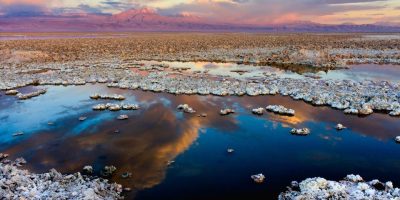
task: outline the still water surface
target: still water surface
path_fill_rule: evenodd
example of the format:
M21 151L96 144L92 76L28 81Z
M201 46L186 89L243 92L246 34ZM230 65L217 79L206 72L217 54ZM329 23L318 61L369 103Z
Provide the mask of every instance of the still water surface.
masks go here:
M400 83L400 65L392 65L388 64L384 65L372 64L368 64L348 65L347 68L331 70L308 66L291 65L279 66L258 66L246 64L226 63L202 62L175 62L161 61L163 62L155 61L142 61L138 62L146 66L164 64L169 66L167 70L171 70L175 68L187 68L186 72L202 72L207 71L207 74L214 76L223 76L241 79L252 79L263 78L267 75L275 74L284 77L300 79L304 78L306 76L313 77L319 79L347 80L362 81L366 80L379 81L387 81Z
M36 172L45 172L54 167L65 174L80 171L84 165L93 165L97 172L106 165L115 165L118 170L112 179L125 186L134 188L135 192L127 194L127 199L212 199L219 198L274 199L293 180L300 180L310 177L320 176L332 179L339 179L350 173L357 173L367 179L377 178L383 181L392 180L397 187L400 183L400 145L394 142L393 138L400 134L400 119L377 113L364 118L346 115L340 111L325 107L314 107L301 101L295 101L288 97L277 96L239 97L192 96L114 89L110 89L103 85L67 86L49 86L47 94L25 101L19 101L0 92L0 152L8 153L14 158L23 156L28 162L27 168ZM126 103L136 103L141 106L141 110L115 112L105 111L95 112L90 108L95 104L108 101L96 101L88 98L93 92L126 95ZM280 104L297 110L294 117L281 116L270 113L259 116L254 115L249 111L253 108L271 104ZM175 106L186 102L199 113L208 113L206 118L199 117L195 114L187 114L177 111ZM311 135L304 137L293 136L289 132L292 127L307 127L311 129ZM254 184L249 175L263 172L267 178L265 184ZM220 116L218 111L226 107L234 108L238 113L228 116ZM342 123L350 128L339 132L334 129L335 123ZM127 121L119 121L115 118L122 113L130 115ZM131 179L121 179L121 174L126 171L134 173ZM26 87L20 91L25 92L38 89L38 87ZM24 135L17 137L11 135L18 131L24 131ZM231 155L226 152L226 148L234 148L235 152ZM82 122L77 119L81 116L88 116L87 120ZM166 165L171 160L176 161L171 166ZM121 133L113 133L117 128Z
M47 33L26 34L20 33L22 34L2 33L4 34L0 34L0 41L19 40L40 40L57 39L61 39L92 38L116 38L125 37L129 36L127 34L119 33L107 33L103 34L91 33L84 34L86 33L70 33L54 34L50 33L46 34Z

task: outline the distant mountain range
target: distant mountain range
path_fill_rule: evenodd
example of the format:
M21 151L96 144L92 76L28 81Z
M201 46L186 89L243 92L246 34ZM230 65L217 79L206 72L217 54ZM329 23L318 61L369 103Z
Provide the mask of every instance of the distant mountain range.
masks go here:
M145 8L143 9L132 9L114 15L98 14L71 14L28 17L0 17L0 32L37 32L70 31L101 31L105 32L112 31L200 31L208 32L219 31L235 32L239 31L256 32L400 32L400 24L393 24L382 22L374 24L357 25L353 24L329 25L321 24L310 22L296 22L281 24L259 25L253 25L233 24L210 22L199 17L185 14L170 16L161 15L150 9Z

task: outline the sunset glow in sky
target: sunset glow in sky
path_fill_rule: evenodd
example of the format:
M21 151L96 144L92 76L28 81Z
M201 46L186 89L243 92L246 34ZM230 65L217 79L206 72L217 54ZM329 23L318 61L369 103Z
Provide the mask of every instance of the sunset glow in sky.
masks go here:
M175 15L184 13L197 16L211 21L242 24L261 24L281 23L299 21L311 21L326 24L352 23L359 24L383 22L396 24L400 23L400 0L0 0L0 16L5 17L38 16L50 15L54 16L75 13L104 14L115 14L129 9L150 8L163 15Z

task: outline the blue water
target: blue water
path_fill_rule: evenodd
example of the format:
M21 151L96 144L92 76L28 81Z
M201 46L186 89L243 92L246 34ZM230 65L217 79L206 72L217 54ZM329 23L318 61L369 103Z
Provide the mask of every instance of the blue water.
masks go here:
M339 133L335 130L319 131L307 137L296 137L288 134L288 128L270 121L264 121L250 116L238 117L242 123L236 131L226 132L213 129L208 129L189 150L176 159L177 164L168 171L168 175L164 182L154 188L138 193L137 199L158 199L162 198L171 199L226 199L231 198L255 199L263 196L267 199L276 198L279 192L284 190L291 180L301 180L308 177L321 176L334 179L342 178L346 174L354 173L370 179L377 178L384 180L393 180L398 184L399 176L400 160L396 158L400 152L399 146L390 141L381 141L368 137L364 137L352 131L343 131ZM249 174L263 173L267 178L266 183L260 185L252 183L249 179ZM326 126L332 124L318 123L304 123L313 130L324 130ZM231 155L224 152L228 148L234 148L235 152ZM248 127L244 124L251 124L252 127Z
M98 172L104 165L115 165L118 171L111 179L135 190L126 194L127 199L226 199L239 198L254 199L258 198L273 199L293 181L318 176L337 180L351 173L359 174L367 180L377 178L383 181L392 180L397 187L400 183L400 146L392 140L400 131L399 118L394 118L384 114L376 114L363 118L345 115L340 111L325 107L314 107L301 101L294 101L288 97L276 96L242 97L189 96L116 89L110 89L102 85L86 85L88 86L48 87L47 94L25 101L19 101L11 96L0 95L0 152L7 152L14 158L22 156L29 162L26 168L36 172L44 172L52 168L68 173L79 171L86 165L93 165ZM106 111L96 112L91 110L92 106L103 101L90 100L88 95L95 93L122 94L128 98L124 102L140 104L141 110L114 112ZM268 104L281 104L296 110L295 117L281 116L269 113L257 117L250 112L251 108L270 105ZM311 135L303 137L289 134L292 127L300 128L307 127L311 129ZM196 110L196 114L181 113L176 108L177 104L187 103ZM254 184L249 176L262 172L266 177L266 182L262 184ZM238 113L227 116L220 116L218 111L226 107L234 108ZM339 132L333 128L338 123L342 123L349 128ZM128 114L130 118L125 121L119 121L115 118L122 113ZM129 179L119 178L124 171L132 172L133 176ZM11 136L15 131L24 131L24 135L16 137ZM208 113L207 118L197 117L197 113ZM88 120L81 122L77 119L81 116L87 116ZM231 154L226 153L227 148L232 148L236 151ZM22 89L25 91L36 90L36 86ZM167 167L167 162L172 160L176 162ZM117 128L121 133L114 133Z

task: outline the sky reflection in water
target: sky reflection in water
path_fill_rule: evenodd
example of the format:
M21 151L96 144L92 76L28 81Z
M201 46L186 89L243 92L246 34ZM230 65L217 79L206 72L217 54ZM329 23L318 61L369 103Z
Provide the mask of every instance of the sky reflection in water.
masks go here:
M241 97L191 96L176 96L167 94L115 89L109 89L102 85L89 85L69 87L50 87L47 94L25 101L16 101L14 97L0 95L0 151L11 154L13 158L23 156L29 163L26 167L37 172L42 172L55 168L65 173L80 171L84 165L93 165L97 171L105 165L114 165L119 169L113 179L122 184L139 190L136 194L132 194L127 198L148 199L160 198L177 199L231 198L236 197L256 198L261 195L268 199L275 198L291 181L317 176L338 179L350 173L358 173L367 179L378 178L382 180L392 180L396 185L400 184L400 160L397 159L400 152L400 146L393 143L393 137L400 132L399 119L380 114L374 114L365 118L345 115L340 111L325 107L314 107L301 101L293 101L290 97L274 96ZM94 92L124 94L127 98L126 102L139 104L142 108L136 111L109 112L111 111L93 112L90 107L100 102L109 102L89 100L89 95ZM296 110L295 117L280 116L271 113L261 116L251 115L251 108L270 105L268 104L281 104ZM206 118L197 117L197 114L185 114L177 111L176 106L182 103L187 103L200 113L208 113ZM288 134L291 127L309 127L312 132L308 137L298 137ZM254 185L248 176L263 172L267 178L266 184ZM231 107L237 110L236 114L228 116L220 116L218 110L225 107ZM339 133L333 128L336 123L342 123L350 128ZM114 118L123 113L129 114L130 118L126 121L119 121ZM132 179L120 179L121 174L126 171L134 173ZM13 132L22 131L26 134L19 137L12 137ZM231 155L226 154L226 148L235 148L235 153ZM83 122L78 121L79 116L88 116L87 120ZM171 167L166 166L169 160L177 160ZM23 91L36 90L36 88L28 87ZM120 133L114 133L114 129L119 129ZM55 125L48 125L51 120Z
M400 82L400 65L387 65L369 64L349 65L347 69L324 70L314 67L309 66L293 65L269 66L256 66L247 64L225 63L203 62L175 62L161 61L163 62L155 61L141 61L137 63L143 63L147 66L154 64L166 64L171 67L168 70L169 72L173 68L188 68L187 72L204 71L208 71L208 74L212 76L222 76L231 77L239 79L257 79L265 77L265 74L276 74L282 77L301 79L308 75L313 74L318 76L319 78L324 79L343 80L343 79L359 81L369 80L378 81L383 81ZM145 72L139 72L143 74Z
M115 33L101 34L90 33L86 34L76 33L67 34L69 33L59 34L47 34L39 33L37 34L4 34L0 35L0 41L19 40L38 40L59 39L63 39L84 38L115 38L126 37L129 35L125 34L113 34Z

